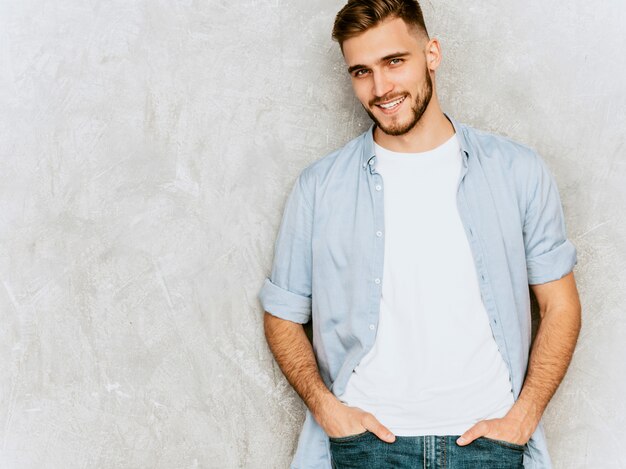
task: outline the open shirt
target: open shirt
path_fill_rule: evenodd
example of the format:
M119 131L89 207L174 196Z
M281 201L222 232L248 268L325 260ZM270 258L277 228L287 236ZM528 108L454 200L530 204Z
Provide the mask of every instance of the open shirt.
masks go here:
M382 287L385 237L383 199L385 182L376 167L372 124L368 130L339 149L305 167L297 178L288 197L274 248L274 258L270 277L265 279L258 296L265 311L279 318L303 324L312 319L313 347L322 379L334 395L341 396L352 372L375 343ZM555 180L538 154L530 148L504 137L477 130L446 115L454 127L462 151L462 167L458 181L457 204L476 267L480 290L494 338L508 368L514 397L518 398L525 376L531 343L530 284L540 284L559 279L569 273L577 262L576 249L567 238L562 207ZM307 409L291 469L331 469L328 437ZM543 427L540 423L525 447L524 468L551 468Z

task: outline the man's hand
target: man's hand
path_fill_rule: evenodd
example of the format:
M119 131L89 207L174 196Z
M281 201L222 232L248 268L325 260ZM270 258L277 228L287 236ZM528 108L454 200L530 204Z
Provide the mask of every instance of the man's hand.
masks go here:
M396 438L391 431L383 425L370 413L366 412L360 408L347 406L335 398L329 401L315 418L329 437L341 437L353 435L369 431L373 433L380 439L391 444Z
M478 422L457 439L457 443L461 446L465 446L480 437L484 437L501 440L519 445L523 445L527 443L535 429L537 425L526 425L519 420L513 418L507 414L507 416L500 418L484 420Z

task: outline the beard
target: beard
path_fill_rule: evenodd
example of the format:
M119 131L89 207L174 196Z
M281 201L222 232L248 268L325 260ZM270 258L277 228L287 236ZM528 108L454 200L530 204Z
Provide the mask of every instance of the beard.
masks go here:
M411 109L412 118L407 122L403 124L398 121L386 126L381 124L380 122L369 109L363 106L367 113L374 122L384 133L393 136L397 136L405 134L412 130L421 118L428 106L432 97L433 88L432 87L432 81L428 70L426 67L425 80L421 91L416 98L415 102Z

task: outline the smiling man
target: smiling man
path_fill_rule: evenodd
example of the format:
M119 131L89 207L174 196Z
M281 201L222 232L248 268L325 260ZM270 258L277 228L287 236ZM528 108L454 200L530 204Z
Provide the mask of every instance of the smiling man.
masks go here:
M542 159L532 149L503 137L473 129L442 112L437 96L435 74L443 58L438 40L429 37L418 2L410 0L351 0L337 15L332 36L340 45L355 94L374 123L366 132L302 170L288 198L276 243L271 274L258 294L264 308L266 339L283 373L308 407L292 468L551 468L541 416L567 370L579 332L581 310L573 272L577 249L567 240L563 211L555 181ZM537 299L541 319L535 340L531 345L530 287ZM312 319L313 345L308 341L302 325Z

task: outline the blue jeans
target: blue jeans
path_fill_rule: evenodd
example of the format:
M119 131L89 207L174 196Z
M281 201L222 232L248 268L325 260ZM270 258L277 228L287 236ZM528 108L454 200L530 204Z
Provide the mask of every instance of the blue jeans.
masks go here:
M525 445L519 445L503 441L481 437L466 446L456 445L456 439L460 436L396 436L394 443L387 443L381 440L373 433L367 431L360 434L330 439L330 446L333 469L415 469L419 468L442 469L522 469Z

